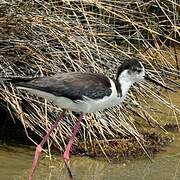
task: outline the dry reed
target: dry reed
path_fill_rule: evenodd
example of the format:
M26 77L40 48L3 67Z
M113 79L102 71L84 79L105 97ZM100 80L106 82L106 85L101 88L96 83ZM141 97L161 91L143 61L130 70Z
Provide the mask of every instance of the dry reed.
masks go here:
M0 4L0 76L6 77L11 76L45 76L53 74L60 71L66 72L71 71L84 71L99 72L114 77L117 67L126 59L133 56L141 58L144 65L149 76L165 86L170 88L176 90L180 87L178 79L180 77L179 70L179 53L178 49L179 45L179 12L180 7L176 0L150 1L113 1L83 0L77 1L73 0L41 1L37 0L21 1L12 0L8 1L3 0ZM168 93L158 86L144 81L143 83L133 86L125 103L121 106L86 116L86 121L84 121L78 139L84 142L85 150L87 142L93 144L94 140L98 143L103 152L103 147L99 140L113 139L118 138L120 134L126 135L130 134L138 139L142 138L137 129L138 125L137 118L143 120L143 123L153 126L161 127L162 123L158 119L154 118L158 110L153 104L167 106L175 115L180 115L180 109L171 103L171 99L168 98ZM41 137L54 121L59 109L50 103L46 104L43 99L29 95L24 92L18 92L12 85L2 84L0 90L0 107L4 106L8 109L13 118L21 120L25 128L29 128ZM73 114L69 113L60 126L51 136L49 145L53 145L63 150L75 122L75 118Z

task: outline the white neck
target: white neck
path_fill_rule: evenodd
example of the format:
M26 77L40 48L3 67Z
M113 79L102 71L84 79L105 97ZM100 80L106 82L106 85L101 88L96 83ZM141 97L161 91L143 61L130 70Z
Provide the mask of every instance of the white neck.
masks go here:
M134 82L129 76L126 71L124 72L119 76L118 80L121 86L122 96L126 96L128 92L129 89Z

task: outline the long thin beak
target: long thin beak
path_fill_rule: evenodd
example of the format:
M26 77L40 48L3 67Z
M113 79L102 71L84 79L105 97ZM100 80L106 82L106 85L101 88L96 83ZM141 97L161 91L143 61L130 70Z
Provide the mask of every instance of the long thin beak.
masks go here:
M165 85L161 82L155 80L148 75L146 74L144 77L144 79L149 81L164 88L171 91L176 92L175 90Z

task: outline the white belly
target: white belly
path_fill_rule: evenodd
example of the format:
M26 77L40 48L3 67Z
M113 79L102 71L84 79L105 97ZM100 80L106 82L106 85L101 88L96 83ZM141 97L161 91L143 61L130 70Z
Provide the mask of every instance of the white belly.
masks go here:
M93 112L101 110L118 105L119 104L122 102L122 98L117 98L117 96L115 97L105 97L102 99L95 100L88 98L85 97L83 101L81 100L79 100L75 102L63 97L58 97L54 103L58 106L62 108L71 110L76 112L80 112L87 113Z
M94 112L108 108L113 107L120 104L122 101L122 99L121 98L117 98L117 96L115 97L105 97L102 99L97 100L89 99L87 101L83 102L78 102L81 107L82 110L83 108L83 112L87 113L92 112Z

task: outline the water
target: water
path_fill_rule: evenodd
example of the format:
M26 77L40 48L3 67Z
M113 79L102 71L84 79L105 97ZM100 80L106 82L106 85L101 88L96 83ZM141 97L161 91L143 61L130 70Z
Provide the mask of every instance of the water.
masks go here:
M71 168L76 180L118 180L120 179L127 180L180 180L180 134L176 134L174 142L169 145L171 146L164 148L167 150L160 153L155 156L152 162L145 158L137 160L120 162L115 164L112 164L102 160L96 160L91 158L85 157L77 157L71 156ZM28 147L12 147L0 146L0 180L22 180L27 179L27 175L31 164L32 158L34 151ZM36 171L34 179L37 180L67 180L68 178L67 172L62 159L62 155L56 156L58 155L53 156L53 160L51 161L45 156L45 152L41 157L40 162Z

